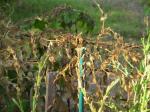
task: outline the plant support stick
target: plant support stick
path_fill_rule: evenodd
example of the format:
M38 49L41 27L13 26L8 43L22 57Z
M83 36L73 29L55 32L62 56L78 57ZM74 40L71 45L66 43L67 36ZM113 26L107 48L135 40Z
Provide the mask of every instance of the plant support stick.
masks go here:
M86 49L83 47L75 49L77 50L78 58L78 67L77 71L78 81L79 97L79 112L84 112L84 97L82 89L84 85L83 76L84 72L83 67L83 56L84 58L83 51Z

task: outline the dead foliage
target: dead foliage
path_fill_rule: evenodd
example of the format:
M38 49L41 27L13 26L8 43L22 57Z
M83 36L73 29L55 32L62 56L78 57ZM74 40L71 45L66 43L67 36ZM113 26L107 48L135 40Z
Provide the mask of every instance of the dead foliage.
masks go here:
M39 93L37 111L41 111L46 107L44 106L45 100L45 88L48 83L43 83L46 82L46 74L50 72L58 72L55 78L53 81L52 85L47 85L50 86L55 85L57 91L50 91L55 93L53 103L50 110L62 112L73 110L77 111L78 97L78 90L76 70L77 64L77 58L76 48L85 47L86 49L84 59L84 74L85 88L87 95L85 98L85 108L88 112L89 106L92 103L97 109L98 105L97 103L99 99L102 99L105 94L107 86L115 79L119 77L120 81L112 90L106 102L108 103L115 103L119 109L123 108L126 111L129 107L129 103L133 101L132 94L132 87L131 82L138 79L143 74L138 70L139 64L143 57L141 49L141 46L133 44L126 43L121 36L109 28L105 28L101 34L95 38L89 37L83 37L82 34L74 35L69 33L65 34L57 34L51 31L47 31L37 32L33 30L24 32L18 28L12 25L8 27L4 24L1 24L0 26L2 30L0 37L0 89L4 90L0 93L0 103L2 112L8 112L11 104L13 111L18 111L17 107L13 105L12 98L21 99L23 103L23 107L26 111L30 111L30 106L32 103L32 97L34 93L33 89L36 75L38 70L38 63L44 58L45 54L48 55L48 59L45 65L40 74L42 78L42 82L40 86ZM110 108L106 105L104 107L104 111L109 111ZM125 72L125 68L129 68L127 70L128 76Z

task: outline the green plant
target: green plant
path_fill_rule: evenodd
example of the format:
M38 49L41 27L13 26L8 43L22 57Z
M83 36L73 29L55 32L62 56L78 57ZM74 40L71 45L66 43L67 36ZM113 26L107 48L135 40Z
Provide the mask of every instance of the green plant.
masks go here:
M38 104L38 100L40 93L39 92L41 84L42 78L43 78L42 73L42 71L46 63L49 56L46 52L45 55L42 56L40 61L38 63L38 70L39 68L37 75L35 77L34 89L34 93L32 101L32 107L31 112L36 112L37 104Z
M131 107L130 112L135 112L137 111L146 112L150 110L148 106L148 105L150 98L149 84L150 82L150 65L149 61L150 61L149 57L150 53L149 55L150 51L150 33L147 39L143 38L142 39L143 51L144 55L144 59L141 64L142 69L140 70L141 74L142 72L143 74L140 79L134 82L133 82L134 98L133 103L133 107Z
M12 101L16 104L20 111L21 112L25 112L23 106L22 100L20 98L17 102L17 100L13 98Z

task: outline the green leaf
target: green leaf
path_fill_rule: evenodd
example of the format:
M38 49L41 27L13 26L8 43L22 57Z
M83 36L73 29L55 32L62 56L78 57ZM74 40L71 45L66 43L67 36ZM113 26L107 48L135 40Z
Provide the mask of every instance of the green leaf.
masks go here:
M43 20L37 19L34 21L33 27L40 30L44 30L46 28L47 22Z

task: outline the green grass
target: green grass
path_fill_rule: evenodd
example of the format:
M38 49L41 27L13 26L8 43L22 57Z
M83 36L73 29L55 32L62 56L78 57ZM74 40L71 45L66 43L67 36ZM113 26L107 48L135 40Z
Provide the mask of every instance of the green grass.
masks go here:
M56 7L63 4L70 5L75 8L79 9L87 13L95 20L96 24L94 31L94 34L96 34L99 32L101 23L99 22L100 14L97 7L93 5L92 1L90 0L43 0L23 0L21 5L20 6L14 5L14 12L12 16L12 20L15 22L21 21L25 19L26 18L42 15L45 13L52 11L50 10ZM134 37L138 36L141 28L143 27L140 21L134 14L134 12L132 12L124 11L123 9L119 9L118 11L117 7L112 7L107 3L105 3L103 7L106 12L108 15L108 20L106 21L106 25L112 27L115 31L119 32L123 35L129 37ZM49 16L51 16L50 14Z
M150 16L150 7L146 6L145 5L144 10L145 15Z
M52 11L50 10L56 7L56 6L63 5L69 5L77 9L79 9L89 14L96 22L96 26L94 30L94 32L98 32L99 30L99 12L97 8L92 6L91 2L90 1L82 0L75 0L77 1L73 0L44 0L46 1L40 0L23 0L22 5L20 6L14 5L14 12L12 16L12 20L15 22L21 21L25 19L26 18L28 18L41 15L45 13L48 13ZM50 14L49 16L51 16Z
M108 13L109 15L108 20L106 24L107 26L111 26L112 28L113 29L125 36L130 37L136 37L139 33L141 29L142 25L139 21L141 21L137 18L134 18L134 16L131 16L133 12L126 11L122 11L114 10L113 11L109 11Z
M90 1L82 0L43 0L45 1L41 0L23 0L21 7L15 7L15 10L13 18L15 21L19 19L24 19L24 16L28 17L41 14L46 12L50 12L51 10L52 9L56 7L56 6L63 5L63 4L70 5L76 8L84 11L89 13L89 14L93 16L93 17L98 15L98 11L96 8L92 7L91 3ZM97 12L97 13L93 13L93 12ZM28 15L25 15L26 14Z

